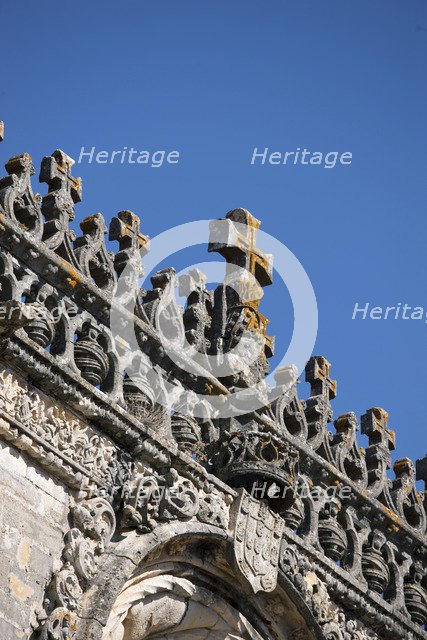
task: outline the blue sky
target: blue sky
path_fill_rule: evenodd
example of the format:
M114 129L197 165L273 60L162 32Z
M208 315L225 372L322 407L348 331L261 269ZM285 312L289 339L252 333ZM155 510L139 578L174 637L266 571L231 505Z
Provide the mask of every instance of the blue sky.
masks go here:
M41 158L59 147L77 160L81 147L109 151L127 148L179 150L180 163L153 169L145 165L81 163L73 172L83 178L83 202L77 207L78 219L100 210L108 221L119 210L130 209L142 217L142 231L152 236L174 225L198 219L222 217L231 208L245 207L262 220L262 228L285 243L302 263L313 283L319 306L319 332L315 352L326 356L333 364L332 375L339 380L334 415L353 410L360 416L370 406L382 406L390 412L390 427L396 429L398 456L422 457L427 451L425 403L427 323L413 320L351 320L355 303L384 307L399 303L426 308L426 222L427 4L421 0L296 1L222 0L217 2L185 1L86 2L60 3L45 0L41 3L3 3L0 7L2 66L0 117L6 124L6 138L0 147L3 160L27 150L38 168ZM312 151L352 151L353 164L327 169L317 166L250 165L254 147L284 152L304 147ZM279 356L286 348L292 329L292 308L285 286L279 282L266 290L262 311L270 317ZM169 265L178 267L212 258L202 246L172 257ZM34 180L34 190L46 191Z

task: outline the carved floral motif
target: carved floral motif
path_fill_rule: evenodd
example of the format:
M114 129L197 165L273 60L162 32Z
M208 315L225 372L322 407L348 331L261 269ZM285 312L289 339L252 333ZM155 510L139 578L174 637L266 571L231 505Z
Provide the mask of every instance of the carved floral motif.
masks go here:
M33 389L23 380L14 374L3 369L0 373L0 410L4 413L5 417L9 416L26 427L31 433L40 438L65 458L71 462L78 464L83 470L101 480L110 477L108 470L116 455L116 447L104 436L97 434L79 419L50 400L44 397Z

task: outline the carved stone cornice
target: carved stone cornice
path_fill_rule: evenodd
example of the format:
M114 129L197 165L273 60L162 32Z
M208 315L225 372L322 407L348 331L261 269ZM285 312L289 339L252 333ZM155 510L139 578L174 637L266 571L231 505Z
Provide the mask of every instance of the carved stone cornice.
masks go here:
M114 482L115 467L117 463L118 451L116 445L105 435L97 431L70 411L57 405L52 399L45 396L10 370L0 370L0 434L5 440L35 459L52 474L62 480L73 489L80 489L85 485L94 485L100 488L104 488Z
M324 583L327 587L330 599L355 614L358 618L377 631L384 638L408 640L412 638L427 639L427 633L409 619L407 613L396 607L395 603L389 602L373 591L369 590L354 576L340 567L332 560L321 554L312 546L303 539L286 528L284 531L281 550L280 571L301 590L302 586L301 578L310 571L314 572ZM403 575L400 584L403 594Z

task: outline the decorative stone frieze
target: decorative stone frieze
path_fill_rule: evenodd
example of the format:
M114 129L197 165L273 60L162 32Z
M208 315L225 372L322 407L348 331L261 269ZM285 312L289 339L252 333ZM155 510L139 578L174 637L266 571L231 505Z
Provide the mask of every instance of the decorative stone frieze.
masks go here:
M36 459L41 465L52 471L67 482L73 488L81 488L85 484L94 483L101 487L110 483L112 474L117 461L117 448L111 440L103 434L90 427L87 423L40 392L13 371L3 368L0 372L0 433L3 438Z

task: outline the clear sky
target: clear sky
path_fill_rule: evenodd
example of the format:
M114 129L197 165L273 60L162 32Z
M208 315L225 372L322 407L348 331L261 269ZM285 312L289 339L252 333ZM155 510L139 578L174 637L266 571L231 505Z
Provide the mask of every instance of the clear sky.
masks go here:
M130 1L52 2L1 2L0 11L2 63L0 93L0 118L6 122L6 138L0 147L3 162L16 153L30 152L38 170L40 159L59 147L77 160L82 147L109 151L124 149L180 151L179 163L155 168L140 164L76 164L74 174L82 176L84 198L77 210L79 219L100 210L108 221L118 210L131 209L142 218L142 231L152 236L178 223L222 216L232 208L245 207L262 220L263 229L285 243L302 263L313 283L319 306L319 332L315 351L332 361L332 375L339 380L334 415L353 410L359 416L370 406L381 406L390 412L389 426L397 431L398 456L422 457L427 451L425 399L427 353L425 320L351 320L355 303L383 307L407 304L427 310L426 280L427 6L425 0L304 0ZM351 165L326 169L321 166L250 164L254 147L276 151L350 151L354 156ZM292 308L284 285L279 283L266 290L262 311L271 318L270 333L275 335L278 355L286 348L292 329ZM213 258L204 246L171 258L170 267ZM34 181L34 189L44 193L46 187Z

